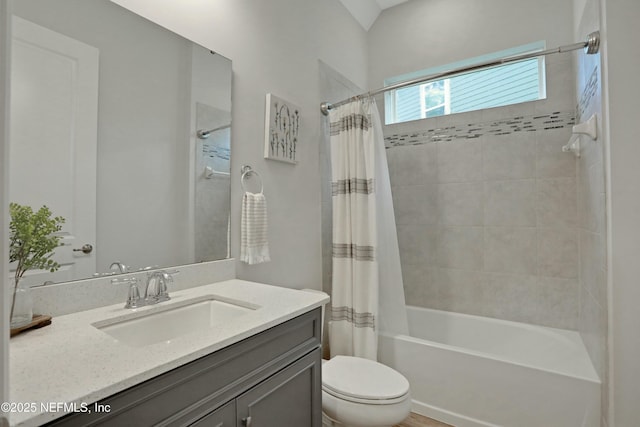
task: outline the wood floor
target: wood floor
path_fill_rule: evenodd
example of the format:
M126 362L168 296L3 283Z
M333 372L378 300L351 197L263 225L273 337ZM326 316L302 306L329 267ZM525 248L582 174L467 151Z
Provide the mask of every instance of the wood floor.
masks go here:
M401 423L393 427L453 427L453 426L413 413L409 417Z

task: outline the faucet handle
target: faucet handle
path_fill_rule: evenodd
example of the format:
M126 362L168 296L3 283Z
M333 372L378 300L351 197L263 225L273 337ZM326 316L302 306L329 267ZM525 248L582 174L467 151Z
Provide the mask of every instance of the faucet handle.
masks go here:
M158 280L157 285L158 286L157 291L157 301L160 302L170 300L170 297L168 293L168 285L169 283L173 284L173 275L179 273L178 269L171 271L160 271L163 280Z
M157 274L164 275L168 275L170 279L172 276L180 273L180 271L176 269L174 270L169 270L169 271L161 269L154 269L149 271L148 272L145 267L145 271L147 271L147 277L147 278L151 278L153 275Z
M123 278L117 278L111 279L111 283L115 285L127 283L130 284L127 300L124 308L128 309L132 309L141 307L146 305L146 301L142 298L141 298L139 290L137 286L138 279L135 277L127 277Z
M145 305L145 301L141 298L139 290L137 286L137 279L132 277L129 281L130 285L127 301L124 308L132 308L130 309L141 307Z
M117 285L118 284L129 283L136 284L137 282L137 278L133 277L128 277L126 278L117 278L111 279L111 284Z

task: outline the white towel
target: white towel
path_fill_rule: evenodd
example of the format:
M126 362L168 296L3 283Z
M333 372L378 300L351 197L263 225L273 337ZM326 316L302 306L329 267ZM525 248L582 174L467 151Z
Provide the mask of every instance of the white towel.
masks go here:
M263 193L253 193L245 192L242 204L241 235L241 249L240 260L251 265L270 261L267 233L267 206L266 199Z

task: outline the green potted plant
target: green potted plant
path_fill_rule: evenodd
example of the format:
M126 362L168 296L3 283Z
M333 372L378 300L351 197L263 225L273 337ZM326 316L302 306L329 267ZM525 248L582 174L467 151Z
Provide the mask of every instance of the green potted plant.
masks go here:
M29 269L41 269L55 272L61 266L52 259L55 248L59 246L61 237L53 235L62 229L62 225L66 220L62 217L52 217L52 213L47 206L43 206L36 212L29 206L25 206L15 203L10 203L10 243L9 257L10 263L15 263L14 285L10 316L12 328L20 327L31 322L31 307L21 307L19 300L16 308L17 295L22 291L27 292L19 287L20 280Z

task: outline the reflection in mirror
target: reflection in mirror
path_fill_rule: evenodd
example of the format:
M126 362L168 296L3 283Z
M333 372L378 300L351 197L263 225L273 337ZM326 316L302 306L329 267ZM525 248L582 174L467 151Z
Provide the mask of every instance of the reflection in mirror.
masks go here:
M21 0L14 3L14 19L11 81L10 200L34 208L47 205L55 215L66 219L62 234L62 246L56 250L55 259L62 267L55 273L32 271L23 280L29 285L75 280L106 274L134 271L148 267L165 267L227 258L229 254L231 79L231 61L146 20L107 0ZM197 130L211 131L204 140L197 136ZM88 254L81 250L87 243L94 248Z
M200 132L199 136L202 148L197 154L200 160L196 169L203 172L197 180L196 188L195 235L195 252L196 260L206 261L230 257L229 238L229 214L227 205L220 204L218 200L230 200L230 144L230 113L206 104L196 103L197 123L196 127Z

